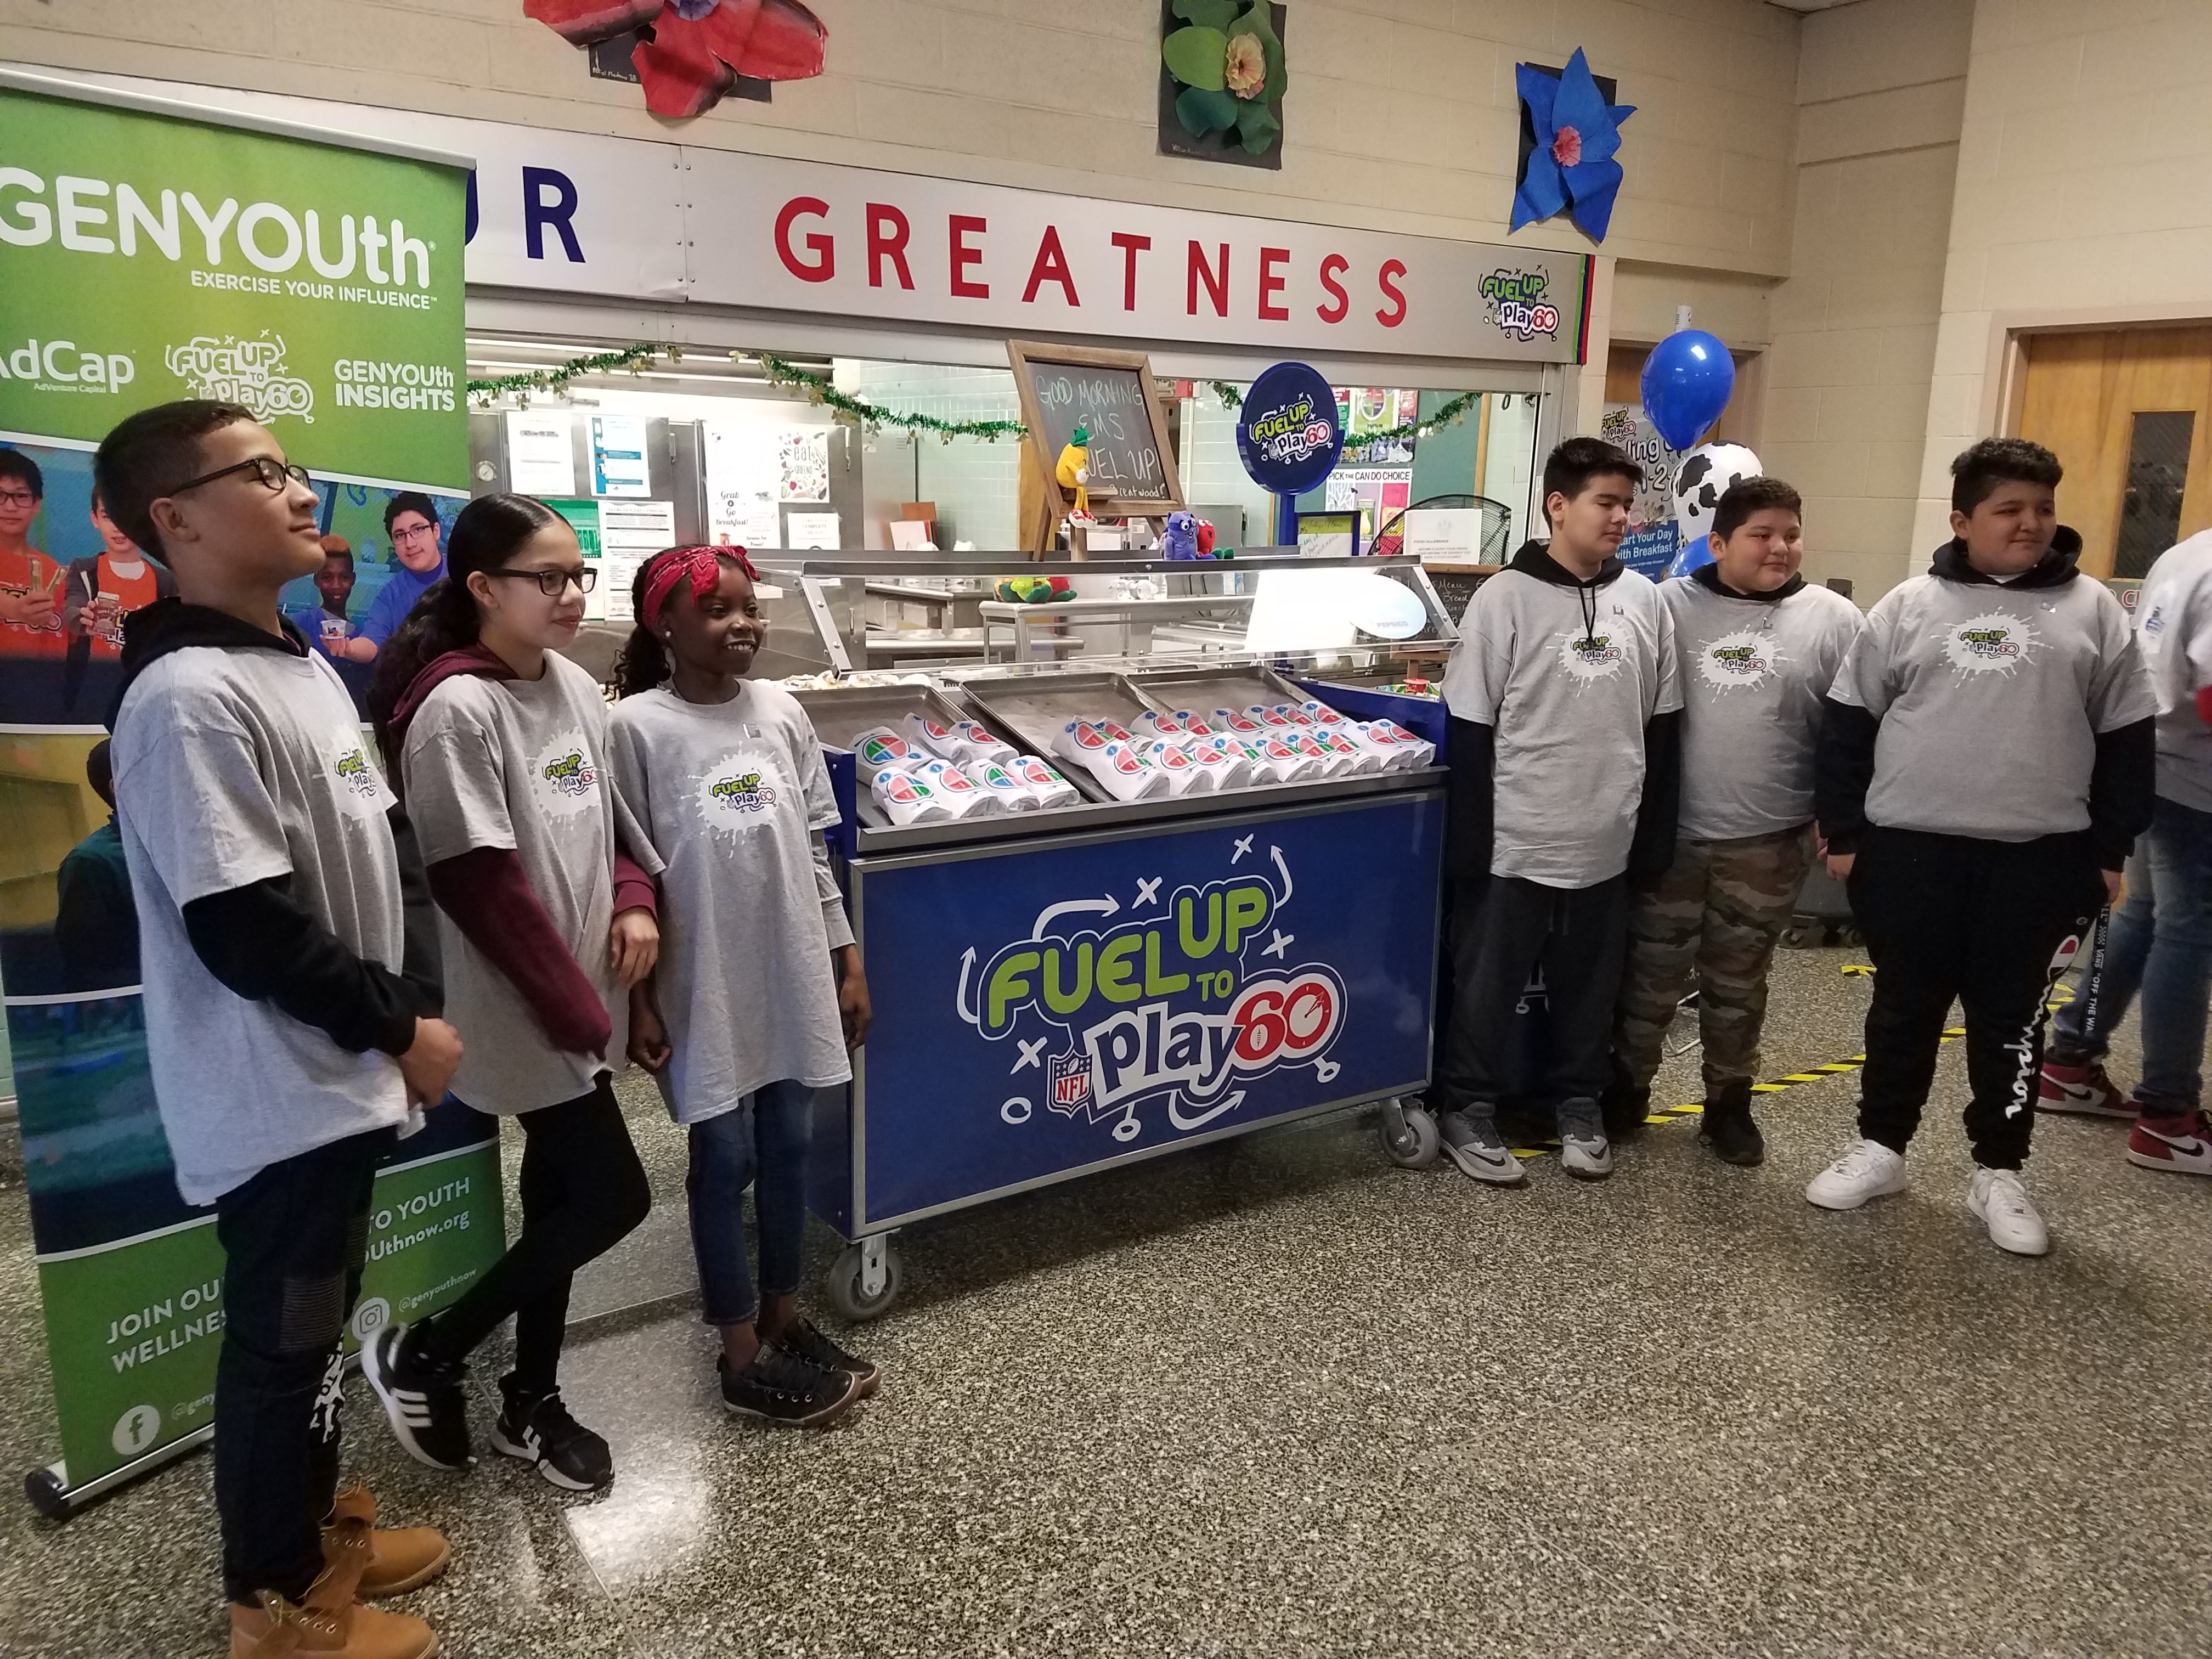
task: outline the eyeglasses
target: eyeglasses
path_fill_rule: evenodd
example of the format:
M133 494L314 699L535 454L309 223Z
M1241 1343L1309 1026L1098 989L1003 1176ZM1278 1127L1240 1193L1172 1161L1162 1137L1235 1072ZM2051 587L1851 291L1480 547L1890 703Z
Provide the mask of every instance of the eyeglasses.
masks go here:
M28 490L15 489L11 490L0 490L0 504L16 508L33 507L40 500L40 496Z
M435 537L436 526L431 524L420 524L404 528L394 528L391 533L394 542L410 542L426 536Z
M550 568L532 570L493 569L480 573L490 578L534 580L544 596L555 599L561 598L572 582L581 594L588 595L596 585L598 572L596 567L582 566L571 568Z
M260 483L272 493L281 493L289 482L313 488L307 470L296 464L288 465L269 457L258 457L195 477L165 492L172 497L230 475L247 471L253 472Z

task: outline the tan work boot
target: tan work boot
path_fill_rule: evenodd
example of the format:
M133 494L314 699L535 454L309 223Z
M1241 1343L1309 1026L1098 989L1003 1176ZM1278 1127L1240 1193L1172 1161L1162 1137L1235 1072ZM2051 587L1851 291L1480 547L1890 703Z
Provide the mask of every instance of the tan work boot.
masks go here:
M322 1546L326 1565L358 1565L354 1595L363 1601L402 1594L417 1589L441 1574L450 1559L450 1546L441 1533L428 1526L380 1530L374 1526L378 1511L375 1499L365 1486L357 1485L338 1493L334 1500L331 1521L322 1528Z
M291 1603L272 1590L261 1590L258 1607L231 1606L230 1659L430 1659L440 1652L439 1638L422 1620L366 1607L352 1601L345 1565L327 1568L301 1604Z

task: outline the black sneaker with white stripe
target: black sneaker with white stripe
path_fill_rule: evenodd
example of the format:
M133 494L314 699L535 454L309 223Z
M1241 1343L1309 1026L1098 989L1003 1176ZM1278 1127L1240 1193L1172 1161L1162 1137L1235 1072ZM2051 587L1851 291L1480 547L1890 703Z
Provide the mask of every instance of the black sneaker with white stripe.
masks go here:
M416 1460L435 1468L465 1470L473 1462L467 1421L465 1364L431 1362L413 1351L410 1340L414 1326L386 1326L375 1333L362 1352L362 1367L401 1446Z
M786 1323L775 1340L787 1352L824 1370L845 1372L854 1377L856 1384L855 1400L863 1400L876 1395L879 1382L878 1368L872 1363L850 1353L801 1316Z
M571 1492L595 1491L611 1483L614 1474L610 1449L603 1437L575 1422L556 1390L538 1397L521 1394L510 1376L500 1383L506 1404L492 1431L492 1443L500 1453L533 1463L542 1475L555 1486Z

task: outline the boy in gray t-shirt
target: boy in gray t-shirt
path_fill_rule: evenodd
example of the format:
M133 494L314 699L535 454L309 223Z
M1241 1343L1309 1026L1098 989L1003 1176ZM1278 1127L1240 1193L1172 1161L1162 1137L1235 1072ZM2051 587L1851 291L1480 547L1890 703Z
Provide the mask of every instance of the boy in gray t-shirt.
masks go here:
M2106 587L2075 570L2081 538L2056 521L2055 492L2063 468L2049 450L2019 439L1988 439L1953 461L1953 540L1936 551L1929 572L1901 583L1875 605L1829 694L1816 766L1816 807L1832 873L1844 879L1877 972L1867 1024L1857 1140L1806 1188L1809 1202L1848 1210L1906 1185L1905 1156L1930 1087L1944 1021L1954 996L1963 1006L1971 1098L1964 1117L1975 1164L1967 1204L2002 1249L2028 1255L2048 1250L2048 1230L2018 1176L2029 1148L2047 994L2118 888L2125 858L2152 817L2156 702L2124 611Z
M1749 1166L1763 1161L1763 1142L1750 1112L1771 962L1813 854L1813 772L1821 701L1863 618L1848 599L1803 582L1802 502L1796 490L1778 478L1755 477L1735 484L1720 501L1710 539L1712 561L1660 586L1673 619L1684 697L1681 801L1674 859L1665 872L1632 896L1627 963L1614 1030L1618 1097L1611 1114L1641 1121L1677 1005L1696 980L1705 1091L1702 1137L1724 1162Z
M1620 976L1630 872L1663 869L1672 856L1680 708L1672 623L1654 585L1616 557L1641 470L1620 450L1596 439L1577 438L1559 446L1547 461L1544 486L1552 541L1529 544L1469 602L1443 682L1449 717L1452 1003L1441 1069L1443 1148L1463 1173L1478 1181L1511 1186L1526 1179L1496 1127L1497 1108L1519 1080L1556 1103L1565 1169L1584 1180L1609 1176L1613 1164L1598 1100L1610 1073L1607 1046ZM1538 1079L1513 1078L1531 973L1540 971L1548 1038Z
M374 764L349 696L277 607L283 584L320 567L317 494L245 408L198 400L164 405L128 417L103 442L94 464L99 492L118 526L175 574L178 592L127 617L112 754L118 808L140 924L148 1037L158 1103L185 1200L214 1205L225 1261L225 1323L215 1391L216 1488L235 1654L282 1650L303 1630L319 1644L335 1625L352 1651L426 1651L427 1626L358 1605L356 1598L411 1588L443 1569L447 1546L428 1528L361 1536L375 1515L366 1492L336 1493L342 1330L360 1285L374 1172L403 1124L443 1096L461 1048L444 1019L435 937L412 834Z

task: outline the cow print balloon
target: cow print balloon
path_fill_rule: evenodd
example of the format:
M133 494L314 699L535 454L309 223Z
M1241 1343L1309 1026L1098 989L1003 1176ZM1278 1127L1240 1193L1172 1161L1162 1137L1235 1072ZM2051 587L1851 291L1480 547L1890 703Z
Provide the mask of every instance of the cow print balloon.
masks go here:
M1711 532L1720 500L1732 484L1760 474L1760 462L1755 453L1746 447L1730 444L1707 444L1688 452L1678 467L1674 489L1675 515L1683 550L1702 554L1702 544ZM1703 563L1703 556L1685 562Z

